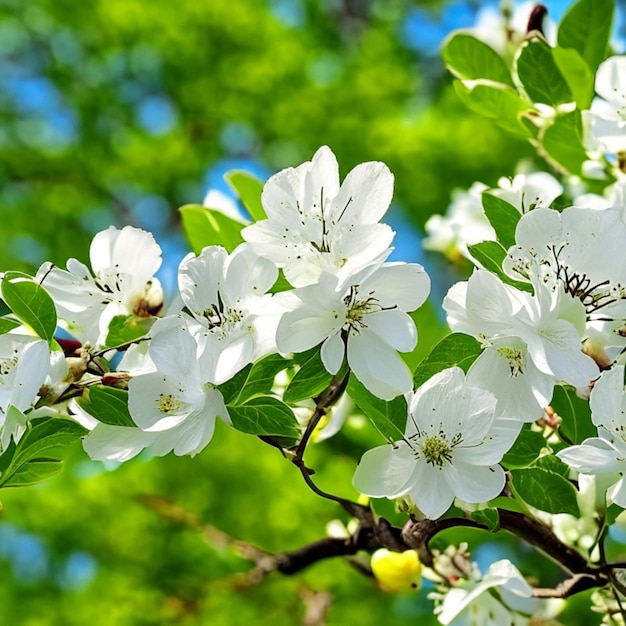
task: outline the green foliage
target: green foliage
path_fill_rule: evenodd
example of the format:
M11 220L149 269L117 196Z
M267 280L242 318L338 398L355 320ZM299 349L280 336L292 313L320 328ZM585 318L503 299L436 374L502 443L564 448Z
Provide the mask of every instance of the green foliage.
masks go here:
M554 514L561 513L568 513L575 516L580 516L576 496L576 488L565 478L561 474L539 466L534 466L523 469L516 469L511 471L512 480L516 493L528 504L543 511Z
M332 380L333 376L328 373L321 360L319 347L310 350L298 356L298 362L300 366L282 395L285 402L290 404L316 397L320 393L329 385Z
M239 170L234 170L229 172L225 175L225 179L236 193L253 220L257 221L267 218L261 202L261 195L264 182L245 171Z
M449 367L459 366L466 372L482 351L480 343L471 336L460 333L452 333L443 338L422 361L414 372L414 383L417 388L437 373Z
M119 426L134 427L135 425L130 415L128 408L128 391L112 387L98 386L93 386L86 390L82 397L77 398L77 402L82 409L103 423L115 426Z
M579 0L571 5L561 21L558 31L558 43L560 47L574 49L587 64L590 71L594 73L599 65L608 54L608 47L611 34L615 5L614 0Z
M197 205L187 205L180 208L180 212L184 231L193 251L197 254L201 253L204 247L212 245L221 245L230 253L243 241L241 234L243 223L237 221L217 210Z
M526 468L537 460L541 453L542 449L546 447L546 442L542 434L532 430L526 425L520 433L511 449L504 456L501 463L506 469L517 469Z
M455 33L447 40L442 48L442 56L447 66L454 75L464 80L486 80L514 87L509 69L502 58L490 46L471 35L464 33Z
M40 337L50 343L53 341L57 323L56 311L55 306L51 298L43 288L29 277L18 272L6 272L2 278L1 289L3 300L21 322L31 328Z
M494 194L488 191L482 193L482 203L485 214L496 234L498 241L506 250L515 244L515 231L517 224L521 218L521 213L512 205Z
M118 347L137 340L147 335L156 320L156 317L141 317L134 315L129 316L121 315L113 317L109 325L105 345L109 347Z
M253 435L270 435L290 437L295 437L298 433L296 427L297 423L292 410L278 399L266 396L261 396L253 398L242 404L232 405L226 405L234 427L242 432Z
M86 430L74 421L58 417L41 417L30 421L26 427L26 431L17 444L12 442L0 457L0 487L12 487L29 485L46 479L61 470L62 460L41 455L57 449L75 444L82 435L86 434ZM8 418L26 424L26 418L15 407L11 407L8 414Z
M370 393L355 376L351 376L347 388L347 393L366 417L370 420L385 439L395 442L402 439L405 430L408 413L407 404L404 396L399 396L391 401L384 401Z
M493 508L484 508L472 512L471 516L475 521L485 525L490 532L496 532L500 527L500 520L498 511Z

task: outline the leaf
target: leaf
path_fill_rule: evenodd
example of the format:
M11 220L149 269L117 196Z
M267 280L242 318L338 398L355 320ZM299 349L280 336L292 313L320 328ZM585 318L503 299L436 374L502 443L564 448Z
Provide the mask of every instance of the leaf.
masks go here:
M499 496L488 502L490 507L521 513L525 513L526 511L525 505L514 498L506 496Z
M486 191L482 193L482 203L485 214L496 233L498 241L503 246L505 250L515 245L515 230L521 217L520 211L508 202L499 197L493 193Z
M29 277L17 272L8 272L3 276L1 287L3 299L13 312L22 322L30 327L40 337L51 343L54 339L54 334L57 324L57 317L54 302L45 289Z
M231 418L234 428L242 432L254 435L268 435L293 437L298 435L296 418L292 410L278 399L266 396L253 398L244 404L234 405L227 405L228 412Z
M293 363L277 354L273 354L262 359L253 364L249 365L231 379L218 387L224 398L225 403L229 405L240 405L246 402L256 395L270 393L274 384L274 379L278 373Z
M87 433L86 429L73 420L57 417L47 416L30 420L26 431L16 446L13 442L0 458L0 486L6 486L24 465L36 459L41 459L43 453L52 449L73 445L83 436ZM20 421L28 420L23 414ZM46 457L46 463L51 460ZM11 406L11 410L18 410ZM35 467L32 472L36 472Z
M4 334L9 332L15 328L20 326L21 322L12 318L12 317L5 316L0 318L0 334Z
M594 75L587 64L576 50L569 48L561 48L557 47L552 50L553 57L560 71L564 77L573 95L575 101L578 108L582 110L588 109L594 96Z
M347 392L350 397L367 418L373 423L385 439L392 441L399 441L404 435L408 414L407 404L404 396L399 396L390 401L385 401L371 394L355 376L351 376L348 383Z
M157 318L155 317L139 317L135 315L127 316L123 315L114 316L109 325L108 332L105 344L108 347L117 347L137 340L147 335Z
M483 268L493 273L500 278L503 282L512 286L522 291L532 292L532 285L517 281L511 278L503 271L502 266L504 259L506 256L506 251L500 243L495 241L484 241L477 244L469 245L468 249L470 253Z
M614 0L580 0L570 6L563 17L558 29L558 45L563 48L571 48L577 51L587 64L594 75L597 68L607 55L613 20L615 5Z
M320 352L320 347L315 349L307 351L305 360L301 363L300 368L296 373L283 394L283 400L288 403L294 403L312 398L316 396L328 387L334 376L328 372L321 361Z
M557 473L538 467L512 470L511 474L515 490L526 503L538 509L552 514L563 513L568 513L575 516L579 516L579 512L576 495L576 488L566 479Z
M538 467L550 471L563 477L564 478L568 478L570 473L570 469L567 464L562 461L553 454L545 454L537 459L533 464L533 467Z
M128 391L108 386L93 386L88 389L87 396L77 398L77 402L81 408L98 420L103 423L115 426L136 427L128 410Z
M237 194L246 209L254 221L258 221L267 218L261 202L261 196L264 183L253 175L243 170L231 170L225 174L224 178Z
M453 84L456 92L467 107L494 121L510 132L522 137L526 138L535 133L529 130L523 122L522 114L529 109L528 103L520 97L516 90L505 86L478 83L470 87L459 80L455 80Z
M536 38L523 43L519 50L515 63L517 73L526 93L532 102L555 106L573 101L572 93L565 79L561 73L555 61L550 47L544 40Z
M485 525L489 532L496 532L500 527L500 520L498 511L494 508L486 508L471 512L471 517L477 522Z
M484 79L508 85L514 87L510 71L502 57L490 46L469 34L463 33L455 33L445 41L442 50L442 58L452 73L459 78L466 80Z
M2 487L20 487L32 485L41 482L62 471L63 467L63 461L58 459L43 457L33 459L18 468L2 485Z
M275 283L268 292L273 294L291 290L294 288L285 277L282 269L279 269L278 277Z
M574 388L569 386L561 385L557 385L554 390L551 406L562 420L559 430L568 441L576 445L580 444L587 438L597 436L597 430L592 421L590 409L588 401L583 400L577 396Z
M504 456L501 463L506 469L517 469L527 467L537 460L542 450L546 445L546 441L542 434L538 432L530 430L528 426L525 426L520 433L512 447Z
M185 205L179 209L185 234L195 254L200 254L204 247L212 245L222 245L230 254L243 240L241 233L244 224L233 219L216 210L206 208L200 205Z
M573 174L582 175L582 164L588 159L588 155L583 146L582 135L582 127L579 110L555 118L553 124L545 130L542 140L543 147L550 157Z
M471 336L461 333L452 333L443 338L432 350L428 356L419 364L414 373L413 379L416 389L436 374L450 367L460 366L466 373L470 366L480 354L482 350L480 343Z

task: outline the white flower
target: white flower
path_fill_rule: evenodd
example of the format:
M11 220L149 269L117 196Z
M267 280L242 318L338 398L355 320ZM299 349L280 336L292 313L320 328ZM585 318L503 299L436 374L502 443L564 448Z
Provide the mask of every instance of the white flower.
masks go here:
M590 147L599 147L608 153L618 153L626 150L626 56L614 56L605 60L598 68L595 79L595 90L599 97L595 98L587 115L588 129Z
M514 565L508 560L504 559L493 563L481 579L479 571L475 580L460 579L458 583L446 593L442 603L436 610L440 624L458 626L524 626L530 623L530 619L522 615L518 611L530 614L536 611L539 606L539 601L531 597L532 589Z
M351 171L340 187L337 161L331 150L325 146L317 151L311 162L306 162L295 168L288 168L272 176L265 184L262 195L262 202L268 218L245 228L242 232L243 237L254 246L257 253L270 259L282 268L288 281L297 287L313 283L323 270L344 277L376 261L382 261L389 255L393 232L388 226L378 223L390 205L393 191L393 175L383 163L371 162L360 164Z
M145 358L136 353L129 359L137 364L139 373L129 381L129 411L137 428L104 424L82 419L81 423L93 429L83 442L86 452L94 459L112 459L123 461L133 457L147 446L153 454L160 456L172 451L177 455L196 455L211 441L217 417L230 424L229 416L221 393L203 380L198 359L198 347L181 317L169 317L158 321L151 330L151 343Z
M47 262L38 271L37 278L53 298L59 317L73 335L82 341L97 346L104 345L108 331L108 325L115 315L132 315L147 316L161 308L163 297L159 282L154 276L161 263L161 250L149 232L127 226L120 230L112 227L95 235L90 247L91 272L83 263L71 258L67 263L67 270L60 269Z
M403 440L369 450L362 458L354 476L353 483L356 489L366 495L393 499L408 495L422 512L429 518L439 518L457 498L470 503L482 503L496 497L504 487L506 475L498 463L513 443L521 427L521 422L505 418L496 412L496 399L490 392L471 386L460 368L449 368L432 377L410 397L409 416Z
M494 274L477 269L467 282L458 283L450 289L443 304L451 330L471 335L480 340L486 348L470 368L469 377L472 383L489 390L498 398L498 406L503 413L524 421L533 421L541 417L552 396L554 384L561 380L575 386L586 386L600 373L593 360L582 352L581 326L584 330L584 311L580 303L539 281L534 282L535 294L531 295L504 284Z
M243 216L238 204L228 195L217 189L210 189L206 194L203 201L203 206L209 209L218 211L228 217L243 224L248 224L250 220Z
M459 254L466 258L471 259L467 246L487 240L496 240L496 234L486 217L482 205L482 192L486 190L488 186L476 181L467 191L455 190L445 216L437 215L431 216L426 223L425 228L428 236L423 240L424 249L440 251L454 261Z
M598 437L586 439L581 445L572 446L558 452L557 456L575 470L584 474L614 476L614 480L610 481L612 485L607 494L608 502L626 508L626 482L623 477L626 470L626 395L624 387L624 366L618 366L608 371L604 372L591 391L590 400L592 419L598 430Z
M207 246L198 257L190 255L183 260L179 269L179 288L183 302L192 315L196 323L191 325L191 330L199 343L201 367L205 381L220 384L228 380L249 363L275 350L275 329L282 311L281 298L266 293L274 284L278 276L278 270L269 260L257 256L248 244L242 244L230 256L222 246Z
M279 351L283 354L303 352L321 343L321 360L331 374L338 373L346 353L349 366L356 377L376 396L388 400L413 388L411 372L396 351L409 352L416 346L417 334L413 320L407 313L419 307L427 298L430 288L430 278L419 264L390 263L368 268L341 284L335 276L323 273L316 284L296 289L290 294L294 302L294 309L283 315L278 326L276 340Z
M12 406L22 413L32 408L39 398L39 390L44 383L50 371L50 352L47 342L30 336L8 333L0 335L0 449L5 450L12 438L17 442L23 433L26 425L22 420L6 420Z
M498 188L493 190L494 195L498 196L512 205L524 214L538 207L549 207L563 192L563 186L552 176L545 172L534 172L526 174L522 173L516 175L512 180L505 177L499 179Z

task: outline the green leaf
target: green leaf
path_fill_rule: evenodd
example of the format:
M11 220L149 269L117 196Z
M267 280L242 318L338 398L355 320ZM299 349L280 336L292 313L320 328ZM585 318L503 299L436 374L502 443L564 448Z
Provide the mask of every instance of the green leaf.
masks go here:
M526 42L520 47L515 64L517 73L526 93L532 102L555 106L573 101L572 93L567 83L554 59L550 46L544 40L536 38Z
M40 337L49 343L53 341L57 323L56 309L52 299L44 288L30 278L20 273L14 272L8 272L3 276L1 288L3 299L13 312L22 322L30 327Z
M504 496L499 496L488 502L489 506L495 508L516 512L522 513L526 513L527 509L525 505L512 497Z
M5 316L0 318L0 334L4 334L8 332L21 325L21 322L12 318L12 317Z
M504 86L500 87L492 84L476 84L470 87L459 80L455 80L453 84L456 92L467 107L494 121L510 132L527 139L536 131L530 131L523 122L522 116L529 108L528 103L524 101L514 89Z
M246 209L254 221L266 219L266 214L262 206L261 200L261 196L264 183L260 180L246 171L240 170L233 170L226 173L224 178L237 194Z
M551 406L557 414L562 420L559 430L568 441L576 445L580 444L587 438L597 436L597 430L592 421L590 409L588 401L582 399L577 396L574 388L569 386L561 385L557 385L554 390Z
M498 511L494 508L487 508L478 510L471 512L471 517L477 522L485 525L489 532L496 532L500 527L500 520Z
M460 79L467 80L484 79L508 85L514 87L510 71L502 57L490 46L469 34L463 33L455 33L445 41L442 50L442 54L444 61L452 73Z
M305 360L301 363L300 368L296 373L283 394L283 400L288 403L294 403L313 398L323 391L332 382L333 376L326 369L321 360L319 347L314 349L307 351Z
M76 399L80 407L99 421L103 423L116 426L135 427L134 423L128 409L128 391L108 386L93 386L88 389L87 396Z
M530 430L529 426L525 426L520 433L512 448L505 454L501 462L504 467L508 469L516 469L528 467L539 457L542 449L546 447L546 441L542 434L538 432Z
M537 459L533 464L533 467L537 467L546 470L550 471L563 477L564 478L568 478L570 473L570 469L567 464L560 460L558 457L553 454L545 454Z
M2 455L0 465L0 486L6 486L25 464L42 457L42 453L61 447L73 445L83 436L87 433L86 429L73 420L57 417L47 417L35 418L29 422L26 430L17 445L12 444ZM18 411L18 416L13 418L25 423L28 419ZM13 406L10 410L17 411Z
M200 254L204 247L212 245L222 245L230 254L236 246L243 242L241 231L245 224L237 221L216 210L206 208L200 205L185 205L179 209L185 234L195 254Z
M293 287L285 277L282 269L279 269L279 274L277 279L275 283L269 291L269 293L277 293L285 291L289 291L293 289Z
M443 338L432 350L426 358L416 368L413 379L416 389L436 374L450 367L459 366L466 372L482 351L480 343L471 336L461 333L452 333Z
M611 35L615 4L614 0L580 0L570 6L563 17L558 29L558 45L563 48L571 48L577 51L587 64L594 75L598 66L604 60L608 53L609 40Z
M587 64L576 50L569 48L557 48L552 49L553 57L560 71L564 77L573 95L575 101L578 108L582 110L588 109L594 96L594 75Z
M468 246L469 253L487 270L493 273L500 278L503 282L520 290L532 293L532 285L514 280L505 273L502 268L503 261L506 256L506 251L500 243L495 241L484 241L477 244Z
M218 387L227 405L240 405L246 402L256 395L267 394L271 392L276 374L293 363L277 354L267 356L245 368L230 380Z
M292 410L278 399L266 396L253 398L244 404L234 405L227 405L228 412L231 418L234 428L242 432L254 435L268 435L293 437L298 435L296 418Z
M534 507L552 514L563 513L568 513L575 516L579 516L579 512L576 495L576 489L569 481L559 474L539 467L512 470L511 474L515 490L526 503Z
M63 467L63 461L58 459L43 457L33 459L18 468L2 485L2 487L20 487L32 485L41 482L62 471Z
M399 441L404 435L408 414L407 404L404 396L399 396L390 401L385 401L371 394L355 376L351 375L347 387L347 393L366 417L369 418L385 439L392 441Z
M139 317L135 315L127 316L123 315L114 316L110 323L106 340L105 345L109 347L117 347L137 340L147 335L157 318L155 317Z
M543 147L548 155L571 173L578 175L582 175L582 164L589 158L583 146L582 135L582 126L579 110L560 116L555 119L553 124L545 130L542 140Z
M517 224L521 218L521 214L518 209L506 201L489 191L482 192L482 203L485 214L490 223L494 229L498 240L506 250L515 244L515 231Z

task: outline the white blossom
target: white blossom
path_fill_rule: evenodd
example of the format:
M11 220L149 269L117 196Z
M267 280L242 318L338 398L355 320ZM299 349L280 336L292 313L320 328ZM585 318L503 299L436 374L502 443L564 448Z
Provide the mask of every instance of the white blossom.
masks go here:
M109 322L117 315L132 315L146 316L161 309L163 295L159 282L154 276L161 263L161 250L150 233L127 225L121 230L111 227L95 235L90 247L91 270L77 259L70 259L67 263L67 270L60 269L47 262L41 266L36 277L53 298L60 320L73 335L83 342L88 342L95 346L104 345L108 332Z
M603 373L592 389L590 397L592 420L598 431L598 436L586 439L582 444L569 447L558 452L557 456L575 470L582 473L606 477L611 486L607 492L608 503L615 503L626 509L626 483L623 476L626 471L626 395L624 387L624 366L618 366Z
M460 368L449 368L434 376L409 397L409 413L404 437L392 445L385 445L370 450L362 457L353 479L354 487L363 494L373 497L399 498L408 495L425 516L434 519L442 515L457 498L469 503L482 503L498 496L505 484L504 471L498 463L512 445L520 430L522 423L497 413L497 400L490 392L471 386Z
M47 342L31 336L8 333L0 335L0 446L2 450L6 449L12 439L17 442L25 431L26 424L23 419L8 419L9 414L18 416L33 407L39 398L39 392L49 373L51 365L49 348ZM18 411L11 412L11 406Z
M614 56L605 60L598 68L595 78L595 90L598 96L593 101L590 109L586 115L588 130L588 142L591 148L597 147L609 153L619 153L626 150L626 56Z
M189 255L182 262L179 269L179 289L184 304L191 314L195 323L190 321L190 327L199 344L200 350L199 357L204 379L218 385L225 382L248 364L271 352L276 352L275 331L281 314L284 310L281 297L265 293L274 285L279 272L271 261L257 256L248 244L242 244L230 256L222 246L207 246L199 256Z
M317 151L311 162L306 162L295 168L288 168L272 176L265 185L262 194L262 202L268 218L247 227L242 231L243 237L253 245L258 254L267 257L283 269L286 278L294 286L298 287L314 283L322 271L333 273L342 278L376 261L382 261L389 255L393 232L389 226L378 223L389 207L393 191L393 176L385 164L378 162L363 163L354 168L340 186L337 160L330 149L326 145Z
M336 276L325 273L320 276L317 283L294 290L291 294L294 308L283 315L277 329L276 340L279 351L283 354L303 352L321 343L321 359L328 372L335 374L339 371L345 356L354 375L376 396L389 400L412 389L411 372L397 352L409 352L416 346L417 334L414 322L407 312L413 311L425 301L430 289L430 278L419 264L389 263L368 268L341 284Z

